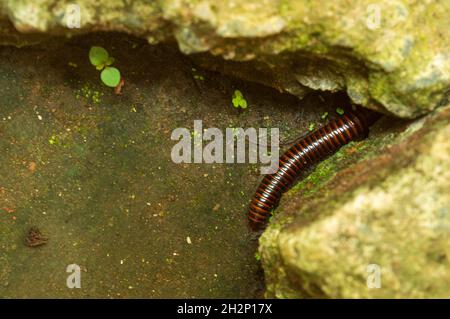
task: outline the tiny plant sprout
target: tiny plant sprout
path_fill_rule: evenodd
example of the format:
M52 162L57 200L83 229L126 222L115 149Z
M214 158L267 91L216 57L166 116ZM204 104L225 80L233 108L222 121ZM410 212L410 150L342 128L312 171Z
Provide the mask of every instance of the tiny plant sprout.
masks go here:
M106 49L102 47L98 46L92 46L89 52L89 58L92 65L96 67L97 70L101 71L100 77L102 81L106 86L115 88L116 94L120 94L120 90L124 83L124 81L121 76L120 71L116 68L111 66L114 61L114 58L110 56Z
M101 73L101 79L104 84L110 87L116 87L120 82L120 72L117 68L111 67L106 67Z
M241 91L237 90L235 90L233 95L232 98L232 103L235 108L239 108L246 109L247 107L247 102L244 97Z
M337 109L336 107L336 113L340 114L338 115L343 115L344 114L344 110L342 108L338 107Z

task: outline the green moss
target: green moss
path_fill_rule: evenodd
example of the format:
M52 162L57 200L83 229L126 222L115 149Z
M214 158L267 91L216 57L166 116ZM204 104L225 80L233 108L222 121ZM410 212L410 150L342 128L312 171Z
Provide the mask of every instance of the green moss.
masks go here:
M89 102L90 102L97 105L101 103L101 98L104 94L103 93L98 91L93 88L88 84L85 84L82 88L75 91L75 95L76 99L84 98L85 99Z
M303 179L292 188L290 192L301 192L303 198L307 198L312 196L318 191L341 169L344 164L342 163L346 156L346 152L349 147L355 147L356 143L352 143L342 148L331 157L319 163L309 175Z

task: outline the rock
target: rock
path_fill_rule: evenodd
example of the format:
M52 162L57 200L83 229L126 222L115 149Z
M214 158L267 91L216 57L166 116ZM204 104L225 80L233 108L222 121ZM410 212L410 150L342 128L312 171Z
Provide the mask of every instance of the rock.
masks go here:
M449 103L444 97L450 86L450 21L448 17L450 10L447 2L438 0L421 3L412 0L398 1L385 0L374 3L370 0L346 1L250 0L246 1L224 0L200 0L193 3L188 0L172 0L156 2L141 0L79 0L71 1L71 5L77 4L80 12L80 29L76 28L76 10L66 2L54 0L5 0L0 5L0 42L6 44L27 44L42 40L42 33L49 35L72 35L96 31L120 31L144 38L153 44L165 41L177 41L180 48L186 54L206 53L222 57L227 60L242 62L225 68L231 73L302 97L311 90L345 90L354 102L374 109L385 110L399 117L413 118L431 111L439 105ZM256 68L259 72L250 72Z
M268 297L289 298L448 298L450 289L450 168L450 107L445 107L419 120L396 124L384 119L373 128L370 139L348 145L331 158L320 164L311 175L299 184L284 197L276 215L260 239L260 252L265 273ZM380 269L380 288L368 289L367 282L372 282L372 264Z

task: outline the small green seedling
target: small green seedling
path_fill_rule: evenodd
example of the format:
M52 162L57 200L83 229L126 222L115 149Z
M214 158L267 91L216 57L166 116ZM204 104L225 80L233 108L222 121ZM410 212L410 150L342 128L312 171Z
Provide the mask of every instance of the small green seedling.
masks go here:
M246 109L247 107L247 102L244 97L241 91L237 90L235 90L233 95L232 98L232 103L235 108L239 108Z
M89 52L89 58L92 65L96 67L96 69L100 71L101 70L107 66L109 66L114 62L114 58L109 56L109 54L105 48L97 46L92 46Z
M109 87L116 88L116 93L120 95L120 89L123 85L123 80L121 77L120 71L116 68L111 66L115 59L109 55L109 54L105 48L98 46L92 46L89 52L89 58L92 65L96 67L97 70L101 71L100 77L103 83Z
M259 252L256 252L254 256L257 261L260 261L261 260L261 256Z
M338 115L343 115L344 114L344 110L342 108L338 107L337 109L336 107L336 113L340 114Z
M326 119L328 116L328 112L324 112L321 117L322 119Z
M315 127L316 127L314 123L310 123L312 124L309 124L309 131L314 131Z

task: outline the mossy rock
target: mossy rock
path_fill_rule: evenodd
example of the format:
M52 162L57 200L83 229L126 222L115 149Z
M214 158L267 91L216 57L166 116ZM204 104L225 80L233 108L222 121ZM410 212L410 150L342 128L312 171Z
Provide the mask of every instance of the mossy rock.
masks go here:
M265 272L268 297L291 298L431 298L446 298L450 289L449 243L450 235L450 108L446 107L422 119L399 125L396 129L386 132L383 121L373 131L371 138L362 142L351 144L342 150L346 156L336 155L324 162L312 174L310 178L301 183L285 197L272 223L260 239L260 251ZM381 288L369 288L367 282L370 278L367 267L372 264L379 265L381 272Z
M113 31L126 32L146 39L153 44L165 41L177 41L180 48L185 54L204 53L222 57L226 60L251 63L250 72L241 71L241 65L232 65L226 69L236 75L272 86L280 90L302 97L310 90L345 90L354 102L374 109L385 110L400 117L413 118L431 111L440 105L448 104L448 90L450 83L450 33L450 5L444 1L433 1L422 4L412 0L402 1L379 1L374 4L372 0L344 1L250 0L238 2L230 0L191 0L151 2L143 0L128 1L120 0L98 1L80 0L70 1L70 5L78 5L80 16L80 28L72 27L75 11L68 9L69 2L53 0L34 1L30 0L7 0L0 3L0 19L5 27L0 27L0 43L26 44L38 40L35 34L60 35L70 36L95 31ZM261 73L251 72L258 67ZM11 32L11 24L18 32Z

